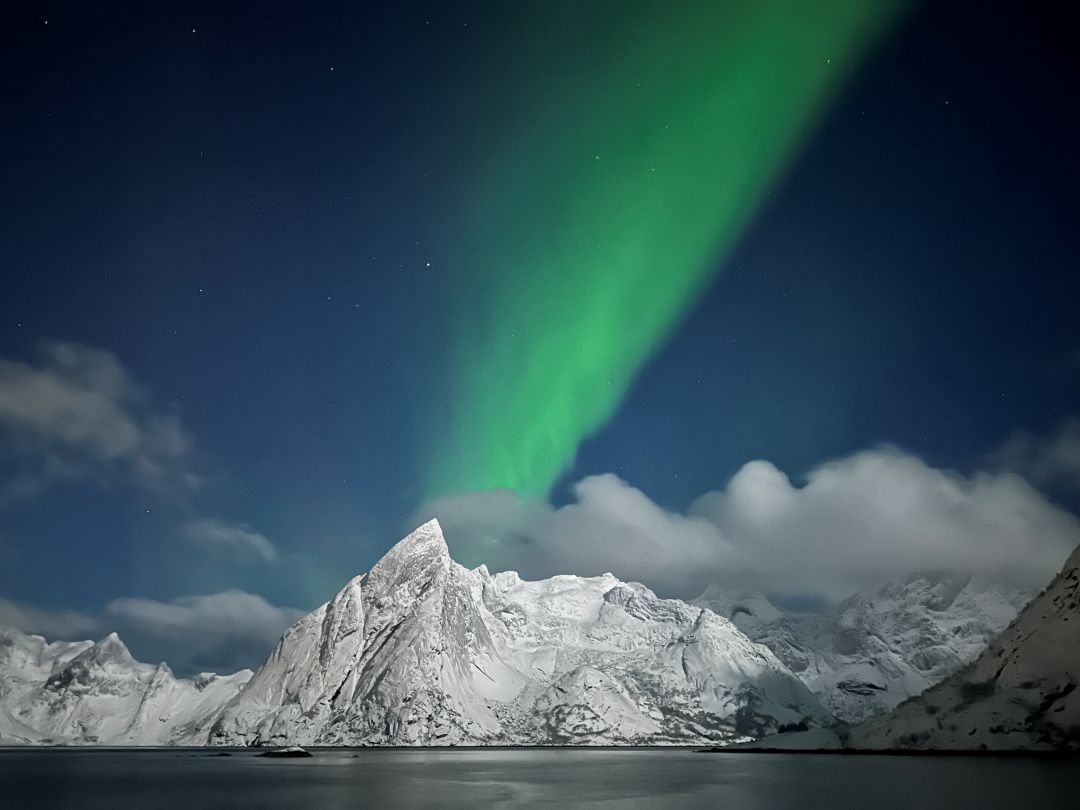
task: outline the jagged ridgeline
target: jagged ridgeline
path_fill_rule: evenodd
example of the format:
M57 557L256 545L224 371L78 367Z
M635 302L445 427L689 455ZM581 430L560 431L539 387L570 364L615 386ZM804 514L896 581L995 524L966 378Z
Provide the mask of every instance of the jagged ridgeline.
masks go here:
M656 597L648 588L607 575L591 578L566 576L528 583L512 572L490 575L484 567L468 570L451 559L439 525L432 520L398 543L371 571L350 581L336 597L289 628L258 672L179 681L165 668L136 663L114 635L99 643L52 643L8 631L1 639L0 664L5 674L0 733L5 742L265 745L664 744L726 742L758 737L792 724L824 724L832 718L815 697L767 647L753 643L732 623L707 609Z
M795 728L812 730L779 738L787 747L934 748L1055 748L1075 746L1080 738L1080 705L1074 688L1080 637L1078 551L1047 589L1017 616L1028 593L954 576L923 574L856 594L828 614L795 614L777 607L760 593L727 594L713 586L692 604L658 597L645 586L613 577L560 576L528 583L512 572L491 575L484 566L469 570L451 560L440 526L432 520L398 543L371 571L351 580L338 594L289 628L259 670L178 680L166 665L140 664L113 633L99 642L53 642L12 630L0 630L0 743L207 745L728 744ZM833 727L834 721L867 719L862 725Z

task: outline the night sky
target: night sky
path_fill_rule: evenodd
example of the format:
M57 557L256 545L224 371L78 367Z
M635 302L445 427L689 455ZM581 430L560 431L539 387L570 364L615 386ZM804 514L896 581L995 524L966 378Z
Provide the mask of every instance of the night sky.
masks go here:
M794 599L832 598L873 579L940 565L1001 573L1027 559L1044 576L1080 536L1080 271L1076 13L1069 3L774 1L758 3L645 3L293 4L29 4L0 29L0 279L0 621L55 637L83 637L119 627L138 655L175 659L178 670L256 661L283 625L371 565L419 519L438 514L459 561L539 575L612 571L678 597L724 577ZM790 571L768 564L797 546Z

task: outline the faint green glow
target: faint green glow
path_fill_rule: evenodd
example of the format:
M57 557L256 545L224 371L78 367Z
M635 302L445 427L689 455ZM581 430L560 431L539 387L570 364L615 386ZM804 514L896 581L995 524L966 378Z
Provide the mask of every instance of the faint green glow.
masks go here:
M464 197L454 240L462 272L455 282L452 380L445 422L441 420L427 482L428 496L503 487L541 496L572 463L579 443L610 419L641 367L663 343L728 254L766 192L867 49L895 17L902 0L749 0L725 2L598 6L562 10L545 31L526 34L517 51L528 53L498 81L521 90L484 144L487 154L468 169L474 178ZM610 13L610 21L597 26L597 15Z

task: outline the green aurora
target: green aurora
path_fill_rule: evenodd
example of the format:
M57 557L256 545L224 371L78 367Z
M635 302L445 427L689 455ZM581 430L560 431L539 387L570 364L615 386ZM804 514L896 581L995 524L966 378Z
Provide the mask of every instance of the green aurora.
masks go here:
M869 49L896 21L902 0L756 0L744 2L555 5L541 26L528 28L494 85L513 98L498 115L499 130L483 139L470 163L451 244L464 271L453 280L449 410L441 424L427 478L428 497L507 487L527 496L543 496L572 464L580 442L604 426L649 358L661 347L728 256L762 199Z

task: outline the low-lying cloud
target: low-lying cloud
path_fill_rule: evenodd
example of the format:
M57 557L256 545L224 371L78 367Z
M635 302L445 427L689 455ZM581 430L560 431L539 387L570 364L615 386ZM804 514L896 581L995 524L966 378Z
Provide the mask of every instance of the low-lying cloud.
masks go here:
M81 640L92 637L100 631L99 622L93 617L77 611L67 610L52 611L22 603L0 598L0 627L10 627L18 629L26 633L44 636L49 640Z
M260 664L286 628L305 612L292 608L275 606L260 596L238 590L230 590L215 594L184 596L168 601L129 597L112 600L105 606L105 613L111 627L119 632L138 658L149 661L166 660L178 674L190 674L201 671L229 672Z
M912 455L885 446L813 467L799 486L769 461L753 461L743 466L723 488L702 494L685 512L668 511L615 475L590 476L574 485L575 502L564 506L522 500L510 491L491 491L435 500L419 511L414 520L439 517L454 555L465 564L485 563L493 570L514 569L531 578L561 573L592 575L610 571L623 579L639 580L665 594L692 597L711 581L733 588L756 588L778 595L842 598L863 587L921 571L955 571L1033 587L1048 580L1080 540L1080 520L1049 501L1021 476L1010 472L981 472L968 476L931 467Z
M49 641L99 640L112 631L116 631L138 660L151 663L166 661L178 675L188 676L205 671L225 673L260 666L284 631L306 611L273 605L261 596L237 589L212 594L183 596L167 601L127 597L112 600L100 611L49 610L27 604L0 598L0 628L11 628L43 636Z

